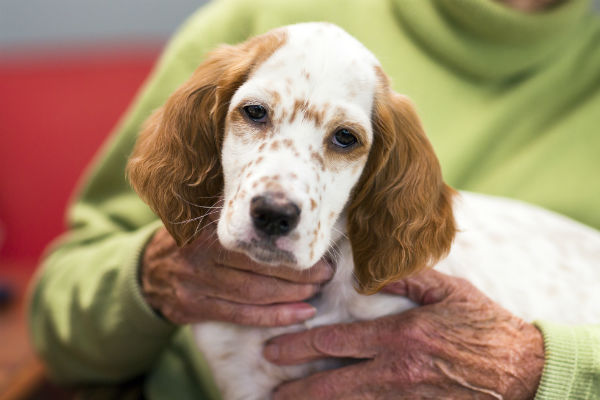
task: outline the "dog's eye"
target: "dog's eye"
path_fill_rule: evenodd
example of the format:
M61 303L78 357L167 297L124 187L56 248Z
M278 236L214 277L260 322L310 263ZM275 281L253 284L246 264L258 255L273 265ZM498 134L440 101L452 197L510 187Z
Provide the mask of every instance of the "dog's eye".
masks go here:
M358 139L346 128L343 128L336 131L331 140L333 144L339 147L343 148L347 148L357 143Z
M267 115L267 111L263 106L259 105L249 105L244 107L243 108L243 109L245 113L252 121L259 122L265 122Z

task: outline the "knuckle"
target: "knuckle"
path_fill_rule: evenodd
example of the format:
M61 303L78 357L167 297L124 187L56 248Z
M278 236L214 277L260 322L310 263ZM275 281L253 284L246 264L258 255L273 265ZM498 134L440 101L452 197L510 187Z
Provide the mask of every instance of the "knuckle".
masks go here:
M454 286L457 290L470 290L475 287L466 279L461 277L455 277L453 282Z
M272 296L272 290L268 285L254 279L246 279L242 280L238 294L241 300L254 304L264 304L269 303Z
M172 282L171 291L171 297L178 303L182 306L185 306L188 302L188 294L186 288L179 282L175 280Z
M235 323L240 325L251 326L269 326L270 315L262 310L255 308L249 309L245 307L240 307L232 306L228 311L226 318L227 321Z
M426 324L425 318L418 313L415 312L407 315L402 327L397 333L396 337L400 337L404 340L409 342L413 346L418 345L423 342L426 338L425 328Z
M251 318L247 313L240 312L239 308L234 306L230 307L226 307L221 311L218 319L243 325L248 325L247 321Z
M290 324L291 320L289 314L280 309L277 309L270 313L265 315L261 321L264 325L281 326Z
M314 334L313 340L313 344L317 350L323 353L328 354L338 354L343 346L343 338L338 330L342 328L338 326L337 327L333 327L317 329Z

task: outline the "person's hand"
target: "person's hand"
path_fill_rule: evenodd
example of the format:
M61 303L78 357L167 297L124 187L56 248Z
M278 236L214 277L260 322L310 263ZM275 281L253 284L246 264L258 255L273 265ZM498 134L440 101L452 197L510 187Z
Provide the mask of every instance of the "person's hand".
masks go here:
M319 327L271 339L264 348L264 356L273 363L284 365L298 364L318 359L334 357L358 359L356 364L318 373L306 378L282 384L274 392L274 400L329 399L529 399L534 397L540 379L544 361L543 337L535 327L516 317L489 299L467 281L432 271L427 271L417 276L387 286L385 291L405 296L422 305L403 313L373 320Z
M328 263L321 261L308 270L301 271L283 267L268 267L257 264L244 255L224 249L213 234L204 233L192 244L179 248L169 233L163 227L151 239L144 252L140 273L143 295L149 305L169 320L178 324L194 323L206 321L225 321L243 325L270 326L288 325L301 322L313 316L316 309L303 301L313 296L320 289L320 285L332 277L333 269Z

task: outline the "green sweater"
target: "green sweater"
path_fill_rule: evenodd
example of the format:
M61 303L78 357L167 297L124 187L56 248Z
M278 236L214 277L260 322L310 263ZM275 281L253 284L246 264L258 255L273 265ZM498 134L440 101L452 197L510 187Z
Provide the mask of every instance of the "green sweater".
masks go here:
M310 20L327 20L342 26L374 52L391 78L395 89L413 98L442 164L446 181L457 188L517 198L550 208L600 229L600 132L600 19L589 12L587 0L572 0L551 11L533 15L516 12L495 1L473 0L219 0L210 3L192 16L170 42L149 80L114 134L96 158L68 212L70 231L50 248L32 291L30 322L35 345L57 380L67 383L111 383L146 374L145 391L149 399L187 399L214 398L215 388L204 361L194 346L189 327L177 327L158 318L144 302L135 276L144 245L161 223L125 182L123 169L143 120L201 63L206 53L220 43L235 43L277 26ZM545 338L547 358L538 399L600 398L600 326L567 327L538 321Z

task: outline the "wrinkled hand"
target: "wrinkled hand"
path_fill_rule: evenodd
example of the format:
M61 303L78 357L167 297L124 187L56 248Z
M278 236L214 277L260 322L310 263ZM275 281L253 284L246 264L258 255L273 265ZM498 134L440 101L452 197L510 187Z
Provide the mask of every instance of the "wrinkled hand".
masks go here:
M264 350L264 356L272 362L283 365L296 364L327 357L353 358L360 362L337 369L318 373L303 379L282 384L275 390L274 399L433 399L529 399L534 397L544 364L543 338L536 328L513 315L493 302L468 282L433 271L427 271L417 276L389 285L385 291L408 297L422 306L403 313L374 320L320 327L271 339Z
M300 271L289 268L263 266L252 261L247 256L224 249L213 234L205 233L193 243L179 249L174 240L163 227L153 237L145 249L140 274L143 295L149 305L159 312L167 319L178 324L195 323L209 320L230 322L243 325L270 326L288 325L304 321L314 315L315 309L303 301L313 296L319 289L321 284L331 278L334 269L323 260L308 270Z

